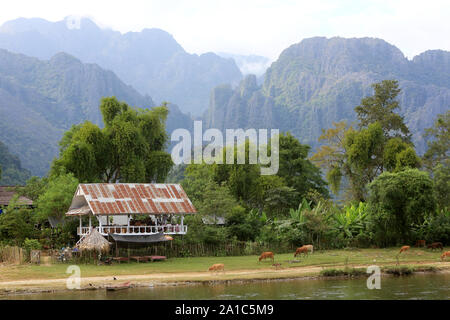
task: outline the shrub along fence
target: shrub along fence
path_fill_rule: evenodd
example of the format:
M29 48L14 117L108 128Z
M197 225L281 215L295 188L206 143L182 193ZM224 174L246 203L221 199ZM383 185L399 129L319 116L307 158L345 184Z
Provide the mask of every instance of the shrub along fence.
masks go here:
M168 241L166 242L156 243L145 246L138 247L130 244L131 245L122 244L118 249L118 256L149 255L161 255L169 257L167 258L176 257L218 256L231 256L254 255L259 255L265 251L271 251L277 253L284 253L295 252L296 247L293 245L285 244L287 245L264 243L237 241L223 244L193 243L186 243L182 241ZM116 255L114 244L111 248L111 254Z

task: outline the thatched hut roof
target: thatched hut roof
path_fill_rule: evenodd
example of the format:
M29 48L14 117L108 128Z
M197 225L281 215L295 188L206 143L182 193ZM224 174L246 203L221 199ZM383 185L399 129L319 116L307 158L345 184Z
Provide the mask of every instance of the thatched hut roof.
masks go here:
M78 244L78 248L82 251L87 250L92 250L101 251L105 252L109 250L109 242L94 228L92 228L89 234L86 235L82 241Z

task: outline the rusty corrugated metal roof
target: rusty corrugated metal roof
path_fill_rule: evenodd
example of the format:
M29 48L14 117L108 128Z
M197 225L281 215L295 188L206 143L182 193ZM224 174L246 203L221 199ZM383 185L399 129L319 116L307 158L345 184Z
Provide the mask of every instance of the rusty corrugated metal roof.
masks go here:
M180 184L150 184L128 183L120 183L114 184L100 183L98 184L80 184L77 190L71 207L66 214L71 215L84 214L74 205L76 197L84 197L91 211L94 215L135 214L167 214L196 213L196 210L187 196Z

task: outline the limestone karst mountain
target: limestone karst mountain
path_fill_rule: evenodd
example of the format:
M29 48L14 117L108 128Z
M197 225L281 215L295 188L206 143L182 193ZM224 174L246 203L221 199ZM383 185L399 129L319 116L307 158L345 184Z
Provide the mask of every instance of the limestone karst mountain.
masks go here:
M206 127L227 128L278 128L283 131L290 131L304 143L317 146L321 130L331 127L333 122L343 120L353 121L356 117L354 107L358 105L362 97L372 94L371 84L386 79L398 79L403 92L400 97L401 112L414 135L413 139L420 152L424 152L425 144L422 135L424 128L430 127L438 114L443 113L450 108L450 52L439 50L426 51L409 61L399 49L381 39L367 38L329 38L317 37L304 40L287 48L266 72L263 85L259 86L254 76L247 76L237 88L222 85L215 88L211 93L209 110L205 114Z

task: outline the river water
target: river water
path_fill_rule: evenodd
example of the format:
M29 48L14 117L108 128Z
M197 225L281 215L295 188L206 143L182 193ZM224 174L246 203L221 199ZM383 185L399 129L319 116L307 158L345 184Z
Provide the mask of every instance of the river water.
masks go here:
M400 277L386 276L381 278L381 289L367 289L366 278L348 279L309 279L266 281L261 281L213 285L200 284L192 285L135 288L112 292L104 290L80 291L18 295L3 297L3 299L90 299L178 299L184 300L207 299L223 299L227 300L254 299L281 299L285 300L298 299L386 299L390 300L405 299L439 299L450 300L450 273L442 274L418 274Z

